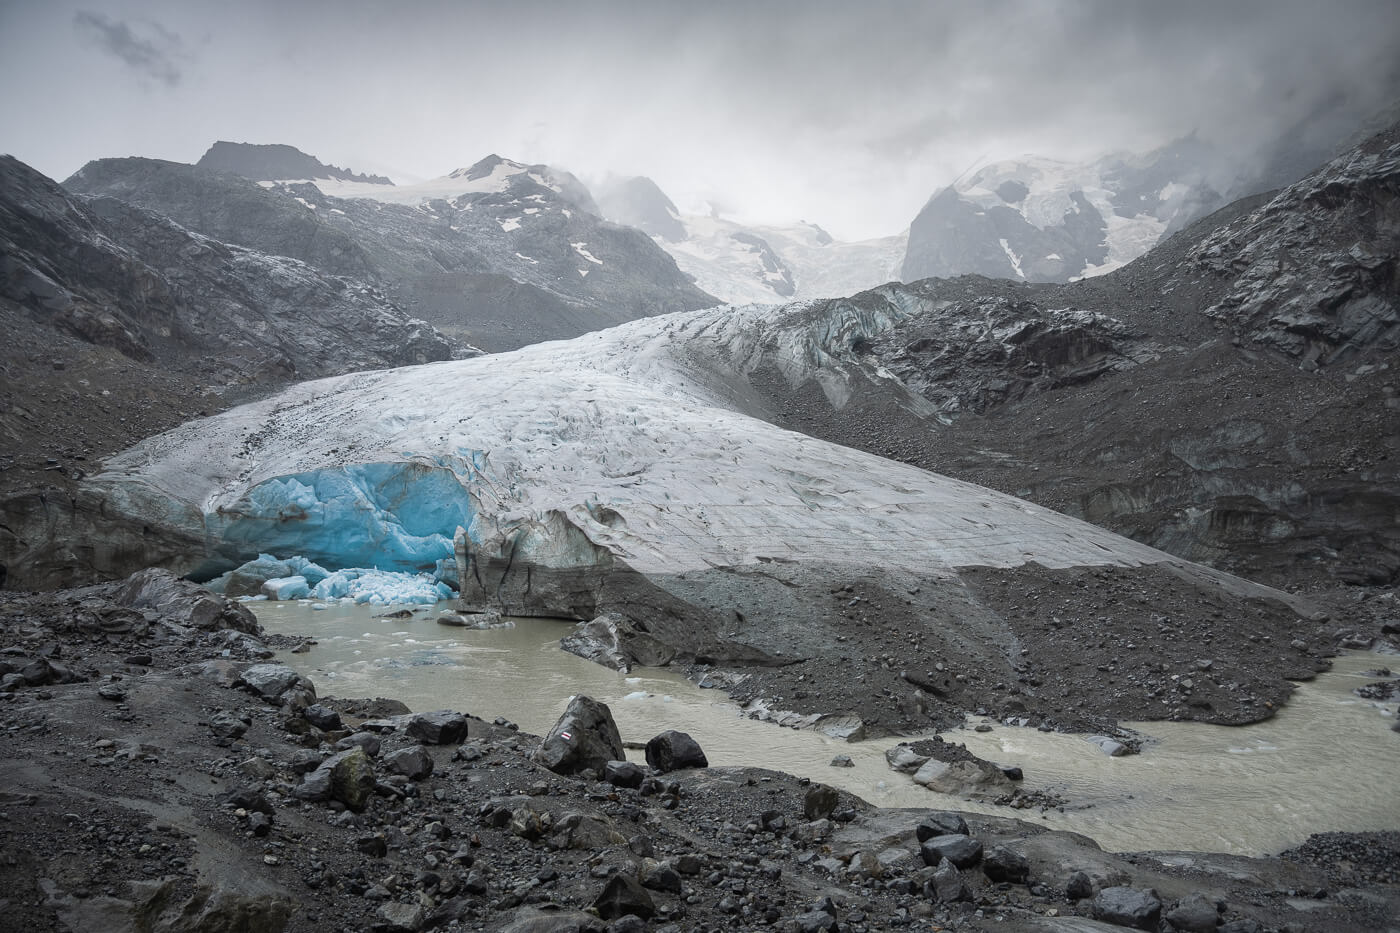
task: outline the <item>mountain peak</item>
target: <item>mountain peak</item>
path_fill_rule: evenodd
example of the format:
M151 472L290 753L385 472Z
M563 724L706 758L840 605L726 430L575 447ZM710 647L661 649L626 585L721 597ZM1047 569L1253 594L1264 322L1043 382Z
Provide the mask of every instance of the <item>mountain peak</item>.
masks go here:
M644 175L618 179L611 179L599 189L598 198L600 206L610 220L639 228L651 236L659 236L670 243L684 240L687 234L676 206L654 181Z
M214 171L239 175L254 181L272 181L329 179L372 184L393 185L388 177L354 173L348 169L326 164L292 146L284 144L257 144L216 141L197 163L198 167Z
M480 160L469 167L456 169L450 173L448 177L463 179L469 181L475 181L490 177L501 168L506 169L499 174L515 174L529 169L525 165L502 157L493 153Z

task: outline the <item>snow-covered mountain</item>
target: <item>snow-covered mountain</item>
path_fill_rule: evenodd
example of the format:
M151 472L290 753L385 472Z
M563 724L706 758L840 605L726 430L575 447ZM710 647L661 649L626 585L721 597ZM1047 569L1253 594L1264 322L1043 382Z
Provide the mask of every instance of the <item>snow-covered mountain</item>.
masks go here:
M904 281L969 274L1041 282L1057 282L1103 274L1136 258L1172 232L1224 203L1213 178L1218 159L1208 145L1188 138L1142 156L1116 155L1083 164L1032 157L989 164L936 193L913 220L901 273Z
M564 338L647 315L714 305L716 298L696 288L663 250L638 231L602 220L586 188L569 174L539 165L524 165L494 156L421 185L397 186L336 179L252 181L183 164L146 159L107 159L91 162L64 183L71 190L120 198L166 215L186 227L229 242L300 259L333 273L359 276L385 287L415 313L462 341L491 350L509 349L541 340Z
M906 247L906 234L855 242L838 242L817 225L801 222L784 226L740 224L717 216L683 215L654 182L644 177L613 179L598 186L597 199L605 217L647 232L703 290L733 304L844 296L897 279Z
M304 180L313 183L325 194L345 198L364 197L387 203L415 206L437 200L451 200L470 195L499 195L520 188L527 198L538 187L544 187L570 202L573 207L597 215L601 215L587 187L570 173L544 164L527 165L492 154L469 166L456 169L444 176L412 184L381 186L354 179L289 176L275 180L286 185Z

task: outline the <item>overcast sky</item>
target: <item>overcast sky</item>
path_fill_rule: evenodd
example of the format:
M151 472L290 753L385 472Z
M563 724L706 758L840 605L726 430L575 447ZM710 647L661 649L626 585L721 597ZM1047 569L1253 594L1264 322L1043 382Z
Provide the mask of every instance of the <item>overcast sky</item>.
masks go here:
M606 172L649 175L685 209L708 202L740 220L813 220L844 240L899 232L931 194L977 161L1027 153L1079 159L1115 150L1144 150L1191 131L1244 152L1318 108L1366 111L1393 99L1400 60L1400 2L1393 0L1276 0L1172 2L789 0L493 0L275 0L0 1L0 148L60 181L92 158L135 155L193 162L216 140L292 144L330 163L410 181L437 176L494 152L520 161L549 163L594 180Z

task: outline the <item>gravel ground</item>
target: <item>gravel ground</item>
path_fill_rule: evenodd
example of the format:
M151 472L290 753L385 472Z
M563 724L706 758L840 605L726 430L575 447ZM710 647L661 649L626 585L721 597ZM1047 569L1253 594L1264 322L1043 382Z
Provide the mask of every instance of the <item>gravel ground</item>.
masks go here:
M439 744L412 726L393 700L317 700L311 683L293 676L278 692L254 667L272 654L249 616L157 571L137 581L48 594L4 594L0 603L0 662L8 669L0 699L0 787L0 930L580 930L1065 929L1066 918L1106 917L1123 889L1154 893L1161 915L1185 918L1203 893L1226 930L1384 930L1400 909L1394 834L1326 834L1281 859L1104 853L1086 838L1011 819L967 815L967 835L981 845L981 856L927 865L916 828L946 844L958 817L939 811L888 811L792 776L745 768L686 769L664 774L640 767L640 787L549 771L530 757L541 741L506 724L459 716L466 733ZM372 776L359 789L303 800L308 771L357 741L380 745L373 756L356 757Z

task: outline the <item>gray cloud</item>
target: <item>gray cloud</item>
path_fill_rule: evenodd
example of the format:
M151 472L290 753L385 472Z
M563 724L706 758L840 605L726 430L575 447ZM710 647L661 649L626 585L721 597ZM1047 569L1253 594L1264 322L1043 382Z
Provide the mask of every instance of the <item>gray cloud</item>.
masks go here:
M114 21L99 13L83 10L74 14L73 25L78 34L104 51L114 56L138 73L172 87L180 83L183 74L177 62L182 56L182 43L179 36L152 22L144 22L139 25L145 35L140 35L128 23Z
M325 160L408 180L438 175L494 152L523 161L552 163L581 175L647 174L682 206L709 200L755 219L807 218L844 237L898 231L929 196L976 162L1034 154L1079 161L1122 150L1142 152L1194 132L1230 157L1223 173L1262 163L1278 152L1341 140L1365 115L1400 99L1400 4L1392 0L1001 0L589 0L398 0L244 0L240 4L159 0L0 0L0 83L17 86L39 71L51 74L40 113L22 94L0 100L0 120L15 147L61 178L92 157L134 153L194 162L214 139L291 143ZM140 81L107 80L112 56ZM52 61L71 63L52 75Z

